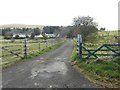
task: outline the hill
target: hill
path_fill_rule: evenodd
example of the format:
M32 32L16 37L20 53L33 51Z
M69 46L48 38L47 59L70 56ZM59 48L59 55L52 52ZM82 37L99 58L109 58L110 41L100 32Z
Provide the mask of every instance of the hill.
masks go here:
M45 26L41 25L31 25L19 24L6 24L4 25L0 25L0 29L3 28L36 28L37 27L41 29Z

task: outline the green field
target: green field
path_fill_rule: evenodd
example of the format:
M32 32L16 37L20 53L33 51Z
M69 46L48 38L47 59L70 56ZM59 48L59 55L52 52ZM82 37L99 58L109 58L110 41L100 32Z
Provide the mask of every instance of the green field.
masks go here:
M92 59L82 60L81 61L77 54L77 43L75 38L74 40L74 49L72 53L72 59L71 61L79 67L82 72L90 78L94 80L102 85L106 87L120 87L120 63L119 59L120 61L120 56L112 57L114 56L103 56L96 59ZM95 33L95 37L90 39L91 40L89 40L83 45L88 49L94 49L94 50L101 46L101 45L106 44L114 44L119 43L120 38L118 34L118 31L104 31L100 32L99 31L96 35ZM110 53L112 52L98 52L99 54L102 53ZM116 49L119 49L119 47L116 47ZM83 53L87 53L85 52L83 51ZM115 48L114 46L113 48Z
M29 59L37 56L46 52L55 47L56 47L56 45L64 41L63 39L47 39L49 40L37 39L38 40L34 39L27 39L27 41L25 42L27 42L26 46L28 47L26 47L27 51L26 49L27 56L25 56L25 49L24 44L25 46L24 41L24 39L15 39L14 42L10 42L13 40L7 40L1 39L1 43L0 45L2 48L2 53L0 54L0 58L3 58L1 59L1 63L0 65L4 66L3 67L8 65L9 64L15 63L20 61L24 59Z

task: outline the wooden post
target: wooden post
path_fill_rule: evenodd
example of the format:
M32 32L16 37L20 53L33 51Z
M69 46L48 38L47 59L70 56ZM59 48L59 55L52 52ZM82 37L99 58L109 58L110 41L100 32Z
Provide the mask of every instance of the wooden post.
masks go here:
M82 58L82 38L80 34L78 34L78 54L80 58L81 60Z
M26 38L25 36L24 43L24 57L27 58L27 45Z
M56 40L52 40L54 46L55 41Z
M47 47L47 39L46 41L46 49Z
M40 40L39 42L39 52L40 50Z

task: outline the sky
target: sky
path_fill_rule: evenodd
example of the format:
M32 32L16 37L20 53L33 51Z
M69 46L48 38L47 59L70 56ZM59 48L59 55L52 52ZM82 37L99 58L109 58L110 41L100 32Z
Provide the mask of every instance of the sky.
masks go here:
M59 26L63 26L72 25L73 23L73 18L79 16L88 16L93 17L95 22L97 22L99 26L97 27L104 27L109 30L117 30L118 28L118 4L119 0L0 0L0 25L9 24L21 24L40 25L44 25Z

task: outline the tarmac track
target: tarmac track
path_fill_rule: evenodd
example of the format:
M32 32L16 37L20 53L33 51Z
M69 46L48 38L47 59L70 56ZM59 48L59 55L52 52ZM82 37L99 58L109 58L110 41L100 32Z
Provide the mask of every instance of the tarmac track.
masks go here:
M2 87L5 88L101 88L101 86L93 83L88 80L81 74L75 69L73 67L70 63L70 59L73 48L73 41L69 39L68 39L65 44L57 49L46 54L40 56L33 60L25 62L19 63L13 66L3 70L2 73Z

